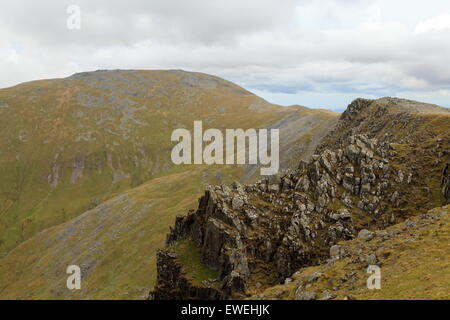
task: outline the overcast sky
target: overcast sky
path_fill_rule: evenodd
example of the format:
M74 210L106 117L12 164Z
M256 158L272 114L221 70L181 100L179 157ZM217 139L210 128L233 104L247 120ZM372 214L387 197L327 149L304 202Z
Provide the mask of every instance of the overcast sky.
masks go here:
M38 1L2 0L0 7L0 87L11 86L21 82L45 78L66 77L76 72L100 69L181 69L211 73L235 82L274 103L285 105L295 104L341 110L356 97L368 97L397 96L450 106L450 0L238 0L70 0L42 0ZM69 5L78 5L81 11L81 29L71 29L67 27Z

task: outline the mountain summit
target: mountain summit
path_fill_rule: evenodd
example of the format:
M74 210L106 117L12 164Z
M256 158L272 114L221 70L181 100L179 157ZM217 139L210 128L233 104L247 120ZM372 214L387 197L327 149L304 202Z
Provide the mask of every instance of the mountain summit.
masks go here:
M182 71L105 70L76 74L64 79L35 81L0 90L0 126L2 133L0 144L0 298L145 298L156 278L155 267L156 249L163 246L165 235L176 214L194 207L206 184L230 183L234 180L248 182L258 179L258 166L212 166L174 165L171 159L171 133L177 128L193 129L194 121L201 120L205 129L247 128L276 128L280 130L281 168L287 169L300 158L309 158L319 141L337 123L338 113L299 107L282 107L274 105L230 82L211 75ZM71 292L65 286L67 265L78 264L83 272L83 290Z

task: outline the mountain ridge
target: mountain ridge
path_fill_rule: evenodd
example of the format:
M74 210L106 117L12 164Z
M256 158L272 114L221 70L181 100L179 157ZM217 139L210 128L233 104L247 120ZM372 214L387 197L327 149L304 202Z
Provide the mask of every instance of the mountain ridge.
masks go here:
M329 250L337 242L355 238L359 231L365 229L384 228L442 205L444 195L441 189L442 169L446 165L450 148L450 113L445 109L400 99L385 98L377 100L357 99L351 103L334 128L322 141L308 162L301 161L298 169L248 185L218 186L209 188L201 199L197 210L178 217L167 238L167 248L158 253L158 284L149 297L153 299L243 298L282 282L300 268L323 264L329 256ZM186 253L177 251L179 242L186 242L202 251L196 263L217 272L217 278L202 280L202 276L183 269Z

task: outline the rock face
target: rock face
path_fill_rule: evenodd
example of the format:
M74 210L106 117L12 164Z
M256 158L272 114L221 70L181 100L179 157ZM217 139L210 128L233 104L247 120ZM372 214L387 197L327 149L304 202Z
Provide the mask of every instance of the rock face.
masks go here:
M288 171L245 186L236 183L232 186L209 186L200 201L198 209L182 217L178 217L166 240L169 247L177 241L188 239L201 249L202 263L217 271L221 297L240 297L251 287L267 287L282 283L300 268L325 262L331 257L338 260L343 252L336 242L358 238L370 241L374 233L365 229L384 228L416 212L406 208L409 200L414 199L416 208L422 209L430 205L429 197L430 191L425 182L431 176L440 179L440 174L435 170L430 173L427 162L408 163L403 153L404 148L415 148L407 139L419 139L413 130L401 140L396 136L398 125L407 130L410 124L416 126L425 120L412 118L399 107L396 100L381 103L369 100L359 99L352 103L342 116L336 128L322 143L308 162L301 161L297 169ZM171 275L161 275L155 290L155 297L173 298L192 297L192 291L180 293L176 283L164 280ZM296 296L300 299L311 299L314 293L300 290ZM367 257L368 264L377 261L376 255ZM414 149L414 153L422 160L422 149ZM163 295L161 292L177 291L177 296ZM158 268L164 261L158 259ZM448 192L448 180L442 179L446 184ZM421 191L425 200L421 200Z
M342 242L338 245L333 246L330 253L333 258L321 265L310 268L302 268L293 275L288 283L267 289L259 292L249 299L289 299L294 297L300 300L307 300L354 299L359 300L383 297L382 299L411 299L411 295L416 299L432 299L446 298L450 295L448 281L441 281L448 273L445 268L448 263L448 252L450 248L450 236L448 232L450 225L450 205L429 210L386 229L373 232L373 236L370 240L356 239ZM382 274L380 296L374 296L375 291L367 290L356 290L367 283L369 265L371 270L375 270L380 266ZM413 274L415 286L406 286L411 280L398 279L398 273L403 274L402 265L415 265ZM399 290L393 290L382 285L388 282ZM433 291L433 285L440 289ZM440 243L437 247L430 250L430 247L436 247L436 243ZM383 270L390 270L388 275ZM337 264L336 259L341 260ZM394 253L396 258L392 259Z
M246 252L244 249L244 240L242 237L246 234L245 223L245 217L240 216L237 210L241 209L247 198L242 186L236 184L236 188L232 191L227 186L213 188L209 187L205 194L200 200L199 209L195 212L191 212L185 217L177 217L175 225L167 239L167 244L170 245L178 240L189 239L193 241L198 247L202 248L202 263L218 271L222 289L225 294L230 294L233 292L242 292L246 290L246 285L250 272ZM237 202L241 203L238 207L232 205ZM248 223L252 218L248 218Z

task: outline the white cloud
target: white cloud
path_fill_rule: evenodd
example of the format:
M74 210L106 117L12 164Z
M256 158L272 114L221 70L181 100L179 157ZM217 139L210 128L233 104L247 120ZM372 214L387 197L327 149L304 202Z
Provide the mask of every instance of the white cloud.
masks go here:
M449 31L450 29L450 14L445 14L429 19L428 19L418 24L415 30L417 34L418 33L434 32L443 31Z
M358 96L411 95L412 91L432 102L445 102L448 96L443 93L450 89L450 67L447 60L450 55L449 24L450 3L446 1L364 0L298 0L277 1L273 0L226 1L204 0L189 1L181 0L124 1L115 0L41 1L33 6L22 0L3 2L0 20L0 87L34 79L66 76L74 72L99 69L131 69L180 68L216 74L256 91L273 102L307 104L314 106L344 107L343 100ZM81 31L66 29L66 9L69 4L79 4L82 15Z

